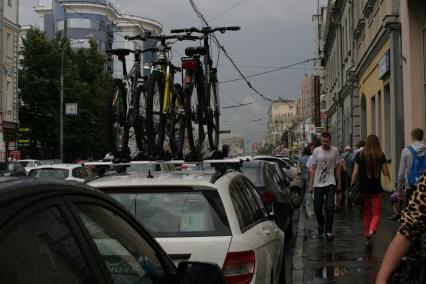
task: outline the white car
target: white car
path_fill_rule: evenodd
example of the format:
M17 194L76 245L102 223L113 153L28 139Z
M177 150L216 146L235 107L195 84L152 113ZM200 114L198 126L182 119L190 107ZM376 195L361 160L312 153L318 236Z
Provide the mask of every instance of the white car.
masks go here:
M176 263L186 260L195 261L203 261L217 263L222 269L228 281L239 280L244 281L239 283L278 283L284 263L284 232L280 229L268 214L257 193L253 184L241 172L233 171L224 173L177 172L171 173L153 173L149 176L132 174L116 174L99 178L91 181L88 185L110 194L124 205L151 233Z
M68 180L72 180L80 182L85 182L94 177L94 174L86 167L79 164L55 164L51 165L46 165L38 166L33 168L28 172L28 176L38 179L49 179Z
M39 160L29 159L24 159L16 161L21 164L25 169L28 175L29 170L37 166L43 165L42 164Z

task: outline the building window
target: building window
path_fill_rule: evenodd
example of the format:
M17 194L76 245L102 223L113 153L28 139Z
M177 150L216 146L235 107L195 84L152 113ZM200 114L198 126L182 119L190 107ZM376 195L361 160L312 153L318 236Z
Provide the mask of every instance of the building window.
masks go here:
M13 43L13 38L12 34L8 32L7 35L7 49L6 53L8 57L13 57L13 50L14 52Z
M67 26L70 28L76 28L91 29L91 20L89 19L73 18L69 18L68 21Z
M376 100L375 96L372 96L371 99L370 111L371 119L370 118L371 124L371 129L370 133L372 134L376 134Z
M64 22L62 19L61 21L57 21L56 26L56 30L59 31L63 31L64 29Z
M383 148L382 131L382 95L380 90L378 93L377 101L377 105L378 123L378 135L377 135L382 146Z

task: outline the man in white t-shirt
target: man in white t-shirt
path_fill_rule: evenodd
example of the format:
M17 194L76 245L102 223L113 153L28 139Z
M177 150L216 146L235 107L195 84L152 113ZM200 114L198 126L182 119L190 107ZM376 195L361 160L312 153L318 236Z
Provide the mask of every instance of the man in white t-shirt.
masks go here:
M325 232L325 237L328 242L333 240L332 228L333 226L334 202L334 197L335 191L339 192L341 191L340 170L340 156L337 148L330 145L331 135L327 132L321 133L321 146L314 149L313 154L312 152L310 176L314 178L310 178L309 191L310 192L314 191L314 200L315 212L319 226L318 228L318 232L321 236ZM325 200L325 217L324 214L324 198Z

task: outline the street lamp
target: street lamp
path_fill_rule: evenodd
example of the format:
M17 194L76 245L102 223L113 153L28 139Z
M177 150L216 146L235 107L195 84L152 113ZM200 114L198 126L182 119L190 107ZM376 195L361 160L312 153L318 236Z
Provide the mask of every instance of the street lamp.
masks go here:
M62 42L61 51L61 65L60 86L60 159L63 163L63 104L63 95L64 87L63 83L64 79L64 50L65 38ZM71 38L70 43L70 45L77 43L82 43L85 41L81 40L79 40L73 41Z

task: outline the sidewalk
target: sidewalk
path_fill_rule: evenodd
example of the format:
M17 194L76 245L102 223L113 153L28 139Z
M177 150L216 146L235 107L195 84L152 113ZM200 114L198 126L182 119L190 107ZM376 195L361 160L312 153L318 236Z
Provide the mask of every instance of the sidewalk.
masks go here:
M374 248L370 253L365 250L362 226L362 212L358 209L351 210L346 208L334 214L334 224L333 228L335 240L331 242L326 242L323 236L318 236L315 214L310 220L301 209L293 258L292 284L305 283L374 283L375 277L380 266L383 257L388 245L393 238L398 227L398 223L387 219L391 212L388 201L388 196L385 196L383 201L382 218L376 235L374 239Z

